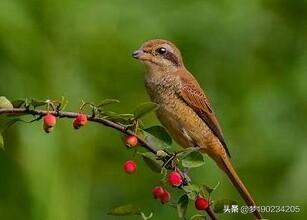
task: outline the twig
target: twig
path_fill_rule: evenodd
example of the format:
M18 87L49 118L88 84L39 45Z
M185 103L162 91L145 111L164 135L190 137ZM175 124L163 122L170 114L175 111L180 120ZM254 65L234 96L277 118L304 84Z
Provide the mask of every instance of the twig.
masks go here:
M49 113L61 118L74 118L79 114L75 112L57 111L49 111L33 109L19 108L14 108L12 109L0 109L0 114L7 114L11 115L26 114L35 116L39 116L41 117ZM88 119L88 121L96 122L115 129L125 134L132 135L136 136L138 139L141 145L151 152L155 154L157 153L157 150L152 146L151 146L147 143L142 138L132 131L126 128L125 126L105 118L98 117L90 115L87 115Z
M209 216L212 220L218 220L218 219L213 210L211 206L209 206L207 210L206 208L206 211Z
M125 134L129 135L133 135L137 137L141 146L142 146L152 153L156 155L158 150L153 146L152 146L139 136L136 133L125 126L121 124L105 118L98 117L95 115L87 115L89 121L95 122L117 130ZM49 113L61 118L74 118L79 114L75 112L59 111L48 111L36 109L22 108L14 108L12 109L0 109L0 115L2 114L13 115L26 114L28 115L39 116L38 119L42 118L45 115ZM206 210L208 214L212 220L216 220L218 219L213 211L211 207ZM170 152L166 151L167 156L166 161L167 161L174 156Z

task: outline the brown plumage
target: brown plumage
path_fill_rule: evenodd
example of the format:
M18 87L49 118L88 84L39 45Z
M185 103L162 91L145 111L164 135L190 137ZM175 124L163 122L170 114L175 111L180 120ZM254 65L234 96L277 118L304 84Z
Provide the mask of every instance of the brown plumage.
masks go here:
M158 103L160 107L156 112L157 116L161 122L168 130L173 138L183 147L193 147L197 146L201 148L202 152L207 153L228 176L231 181L240 193L247 205L252 206L256 205L250 194L233 167L230 160L230 154L224 140L221 128L215 115L205 94L192 74L186 69L182 60L181 53L175 45L168 41L160 39L156 39L145 42L138 50L133 53L133 57L139 59L144 63L146 71L145 78L145 85L148 93L152 101ZM262 219L260 214L257 210L253 213L257 219Z

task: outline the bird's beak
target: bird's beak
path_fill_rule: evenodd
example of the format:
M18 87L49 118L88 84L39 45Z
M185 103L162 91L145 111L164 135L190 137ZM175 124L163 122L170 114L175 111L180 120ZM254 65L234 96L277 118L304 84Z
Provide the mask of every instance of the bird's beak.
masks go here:
M133 58L137 59L141 59L144 54L144 51L141 49L139 49L135 51L132 53Z

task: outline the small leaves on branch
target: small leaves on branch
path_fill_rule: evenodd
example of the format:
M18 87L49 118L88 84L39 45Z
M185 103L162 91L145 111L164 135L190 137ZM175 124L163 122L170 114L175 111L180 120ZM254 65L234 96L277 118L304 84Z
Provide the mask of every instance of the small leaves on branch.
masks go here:
M0 96L0 109L12 109L14 108L11 102L4 96Z
M198 185L191 184L191 180L187 173L181 170L188 168L191 169L205 165L204 157L197 147L176 151L172 148L173 141L167 131L161 126L157 125L145 128L141 119L147 114L152 112L160 108L157 104L150 102L143 103L137 106L132 114L128 113L118 113L106 110L106 106L119 103L117 99L105 99L98 104L82 101L78 113L72 112L64 112L63 110L67 105L67 101L62 97L61 101L53 100L20 99L10 102L6 97L0 96L0 114L8 115L10 119L5 123L0 120L0 128L6 127L0 130L0 149L4 143L2 134L5 130L16 122L21 121L31 123L42 119L44 132L50 133L55 128L57 121L65 117L73 119L73 128L78 129L84 126L90 121L98 123L116 129L124 134L123 142L128 149L133 149L133 155L140 155L143 159L145 164L153 171L161 175L160 184L152 190L153 197L158 200L163 204L168 203L168 206L175 208L179 217L188 220L196 219L197 217L206 218L205 214L195 214L188 218L187 211L189 205L189 201L193 201L197 210L208 212L208 215L211 219L214 213L209 213L211 203L215 211L220 212L222 204L230 203L230 200L211 201L211 194L217 187L211 188L203 184ZM108 214L117 216L136 215L145 220L149 219L153 217L153 212L147 216L139 208L132 205L124 205L111 210ZM135 173L137 169L137 163L133 160L128 160L123 165L124 171L129 174ZM184 193L178 198L170 194L174 190L179 190ZM25 115L31 115L35 118L29 122L21 119ZM210 201L206 198L208 194ZM174 202L170 199L178 201Z
M155 155L150 154L152 153L147 152L145 153L140 153L144 161L147 165L152 171L157 173L161 173L162 167L163 165L161 161L156 159Z
M177 203L177 209L178 215L180 218L184 218L186 215L187 210L189 202L189 197L185 194L183 195L179 198L179 199Z
M144 139L145 142L149 144L149 145L154 147L156 151L161 150L170 149L171 147L171 146L162 140L161 137L157 137L150 133L145 130L141 129L139 129L137 130L137 134L140 138Z
M200 152L196 151L195 151L190 153L182 159L182 166L188 168L194 168L199 167L204 165L205 163L203 155Z
M109 211L108 214L111 215L123 216L128 215L139 215L141 211L138 207L133 206L135 205L128 204L130 205L125 205L117 207Z
M101 100L100 104L97 105L98 109L99 108L112 104L120 103L120 101L115 99L106 99L102 101Z
M117 207L113 209L108 212L108 215L119 216L124 216L135 215L139 216L144 220L148 220L152 218L153 217L153 213L150 213L147 217L141 210L141 209L131 204L127 204L129 205L125 205Z
M133 114L134 114L134 119L139 119L145 115L149 113L158 109L159 107L159 105L155 103L151 102L146 102L144 103L143 103L139 105L138 105Z
M144 131L148 132L149 133L155 137L166 143L167 145L171 145L172 143L172 139L169 134L164 127L156 125L157 126L152 126L144 129Z

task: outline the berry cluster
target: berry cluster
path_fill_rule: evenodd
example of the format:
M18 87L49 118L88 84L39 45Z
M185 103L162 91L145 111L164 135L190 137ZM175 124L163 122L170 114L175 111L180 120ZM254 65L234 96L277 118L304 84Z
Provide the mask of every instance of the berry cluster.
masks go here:
M161 186L156 186L152 191L152 193L155 199L159 199L162 204L164 204L170 201L171 197L171 194L165 189Z
M54 128L56 124L57 119L56 116L50 113L48 113L44 116L43 117L43 128L46 133L50 133ZM79 113L74 119L73 123L73 127L76 129L78 129L85 125L87 125L86 124L88 120L87 115Z
M131 174L135 172L137 168L137 166L136 162L132 160L127 160L123 165L124 171L129 174ZM136 136L132 135L127 135L125 138L125 143L127 147L132 148L137 146L138 144L138 138Z
M163 204L164 204L168 203L171 199L171 194L164 187L160 186L155 186L152 191L152 192L154 199L158 199ZM167 179L170 186L175 187L181 187L183 183L183 179L182 174L178 171L174 170L169 173ZM204 210L208 209L209 205L209 200L202 196L197 196L195 199L195 208L198 210ZM124 171L129 174L135 173L137 166L136 162L132 160L127 160L123 165ZM128 135L125 139L125 143L129 148L138 146L138 138L132 135Z
M164 187L160 186L155 186L152 191L153 197L156 199L160 200L161 203L164 204L168 203L171 199L171 194ZM180 171L175 169L168 174L167 179L170 186L180 188L183 184L183 176ZM43 118L43 128L46 133L50 133L54 128L56 124L57 118L56 116L48 112ZM206 210L210 207L209 200L204 197L199 195L195 199L195 208L198 210ZM73 128L78 129L86 125L88 120L87 115L79 113L73 120ZM136 162L132 160L127 160L123 165L124 171L128 174L132 174L136 172L137 166ZM133 135L127 135L124 140L127 147L130 148L134 148L138 146L139 142L137 137Z

